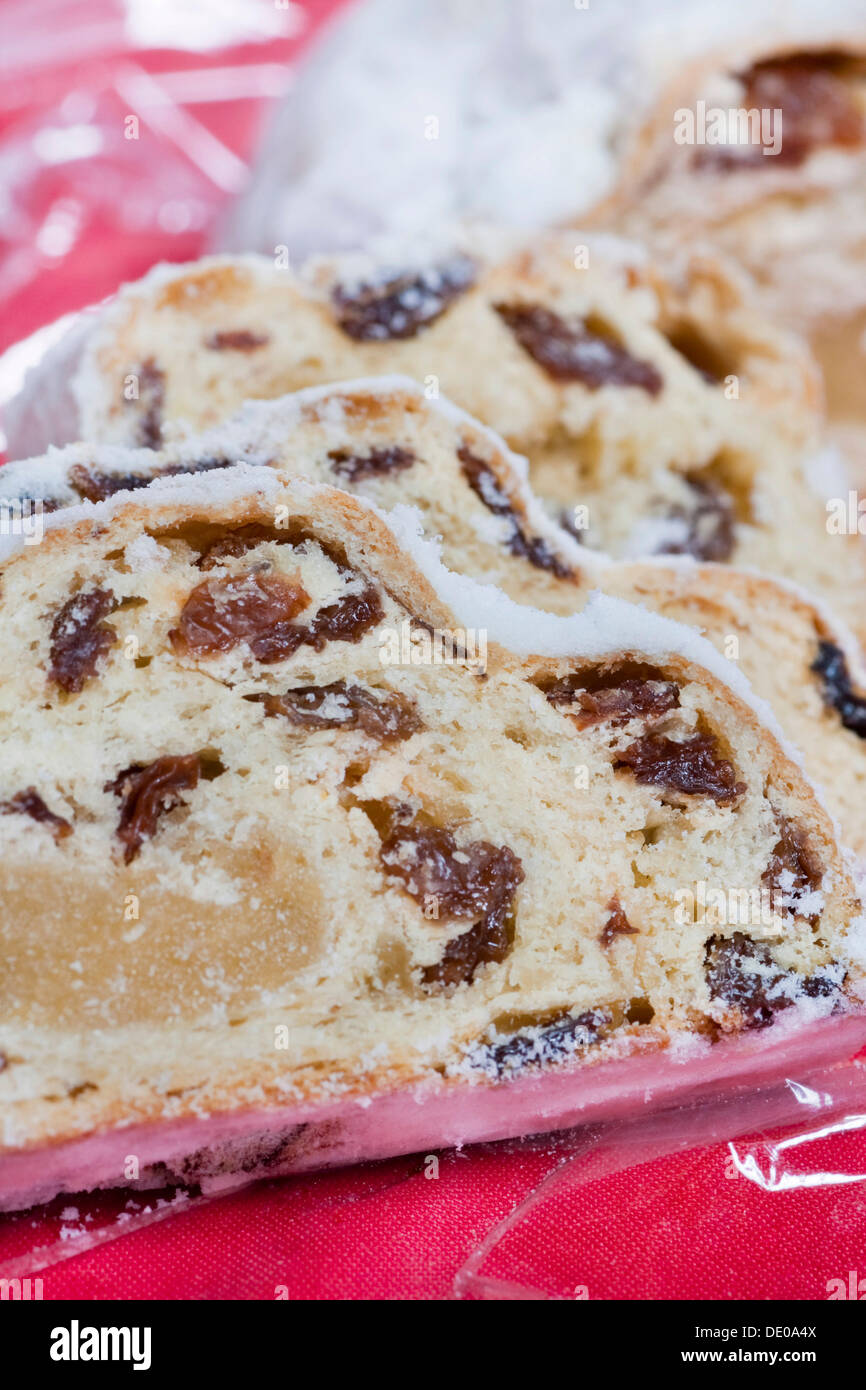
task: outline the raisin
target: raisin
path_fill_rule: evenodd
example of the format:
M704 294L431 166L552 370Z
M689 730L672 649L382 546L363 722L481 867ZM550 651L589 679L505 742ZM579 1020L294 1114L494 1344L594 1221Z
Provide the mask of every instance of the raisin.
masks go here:
M228 558L238 558L259 544L270 542L281 544L292 544L293 540L289 533L260 523L250 523L234 530L214 541L203 549L196 563L199 568L206 570L219 566Z
M309 1124L288 1125L275 1133L257 1133L248 1138L227 1139L212 1145L204 1146L181 1158L147 1164L141 1175L141 1186L152 1188L182 1187L190 1191L196 1189L206 1179L227 1174L258 1173L264 1170L271 1170L284 1163L297 1152L310 1128Z
M270 340L269 335L258 333L248 330L230 330L214 332L205 339L205 347L210 350L219 351L230 350L246 352L253 351L268 344Z
M592 391L606 385L638 387L654 397L660 393L664 384L662 376L653 364L634 357L608 333L594 332L581 320L569 322L554 312L539 305L513 305L499 304L494 307L522 347L555 381L580 381Z
M360 593L347 595L333 603L320 609L312 621L304 629L303 642L320 652L329 641L357 642L372 627L383 619L384 612L379 594L375 587L368 585Z
M491 911L502 902L509 902L517 885L524 877L522 867L513 852L505 846L498 849L486 841L475 841L460 849L452 832L444 828L430 827L407 827L397 831L382 845L380 854L387 873L400 878L406 891L419 899L436 898L441 916L472 917Z
M0 804L0 813L8 814L15 813L28 815L35 821L46 824L50 828L55 840L59 841L72 833L72 826L68 820L51 812L35 788L29 787Z
M708 795L720 805L732 804L746 789L746 783L737 782L734 766L727 760L719 757L717 740L712 735L696 734L679 743L659 734L646 734L617 754L614 764L616 769L628 768L640 784L653 785L689 795Z
M582 672L561 678L545 691L547 700L556 707L577 705L579 713L570 711L579 729L585 729L601 723L622 724L636 717L655 718L679 706L679 687L676 683L659 679L627 679L587 688L587 675Z
M74 465L69 472L69 482L86 501L100 502L121 491L132 491L148 486L153 476L129 473L107 473L80 465Z
M727 170L745 167L800 166L815 149L830 146L853 148L862 144L866 135L866 124L842 73L845 55L826 54L798 54L759 62L738 76L744 88L742 105L747 109L781 111L781 147L775 156L764 156L762 144L704 146L696 154L695 161L698 167Z
M146 487L157 477L193 474L233 466L233 460L212 458L188 463L167 466L147 474L125 473L107 473L95 468L88 468L83 465L74 465L69 472L69 481L81 497L92 502L103 501L121 491L135 491Z
M170 639L176 650L206 655L227 651L246 641L254 652L260 641L277 641L294 616L310 603L309 596L300 583L278 574L261 574L252 572L235 578L214 578L203 581L190 594L180 615L179 627L170 633ZM291 628L299 634L303 629ZM279 657L262 658L275 661Z
M160 757L146 765L134 764L118 774L116 778L105 784L105 790L113 792L121 801L120 818L116 834L124 846L124 861L128 864L135 858L145 840L153 837L159 817L184 803L179 793L197 787L201 769L201 760L198 754L178 756L168 755Z
M513 896L525 876L520 860L507 846L498 848L483 840L459 847L453 834L448 829L408 825L396 828L380 846L380 858L387 875L400 879L403 889L422 902L435 901L440 917L479 917L479 921L467 932L449 941L440 961L424 969L421 979L428 986L449 986L471 981L479 965L504 959L510 949L512 937L510 918Z
M511 946L512 938L507 921L500 915L489 915L466 932L448 942L440 960L422 970L422 982L426 987L437 989L454 987L462 983L471 984L477 969L484 964L501 962L506 958Z
M670 520L683 523L685 533L682 538L667 542L655 553L689 555L698 560L720 562L729 560L734 548L736 532L736 514L733 500L728 492L712 480L693 474L687 474L682 476L692 495L689 504L678 504L670 508L667 515Z
M238 460L232 458L211 456L166 467L158 470L155 476L170 476L191 475L223 469L235 466Z
M802 978L801 985L803 994L810 998L831 997L839 994L844 981L847 977L841 966L836 963L822 967L811 976Z
M866 738L866 697L855 693L845 655L839 647L831 642L822 640L819 644L819 652L810 669L821 677L823 682L823 696L825 703L837 711L843 726L862 738Z
M705 942L704 974L711 997L732 1005L740 1012L743 1028L761 1028L771 1023L775 1012L789 1006L793 999L777 992L786 977L767 949L742 932L734 932L730 939L716 934Z
M320 609L310 623L302 625L280 620L248 641L256 660L267 664L288 658L302 645L309 645L320 652L328 641L356 642L373 626L382 620L384 611L378 590L368 582L360 592L348 594ZM357 578L360 573L345 563L332 547L318 538L293 536L288 532L252 522L211 543L200 555L197 565L205 570L221 564L227 558L237 558L263 542L298 545L312 539L332 561L343 579Z
M604 1028L610 1021L609 1013L600 1009L593 1009L576 1016L565 1012L542 1026L521 1031L499 1044L484 1044L481 1057L485 1063L491 1062L499 1073L520 1070L533 1065L548 1065L573 1055L577 1049L599 1041Z
M384 476L410 468L415 462L415 455L409 450L400 446L378 446L370 449L367 455L356 455L342 448L329 451L328 456L332 463L332 471L338 476L352 483L356 483L368 478Z
M138 424L138 442L141 446L154 449L159 448L162 442L162 430L165 387L165 375L156 365L154 359L150 358L141 364L138 373L140 416Z
M115 597L110 590L94 589L77 593L63 605L54 618L51 634L49 677L68 693L78 693L95 673L99 660L117 642L117 635L113 628L103 625L103 621L115 606Z
M293 724L310 729L358 729L381 742L406 739L423 727L414 705L408 698L396 692L375 693L356 685L347 685L345 681L337 681L328 685L296 687L280 695L257 693L244 698L264 704L266 715L287 717Z
M358 341L380 341L411 338L436 321L454 301L473 284L476 274L475 263L465 256L456 256L449 261L421 272L397 275L380 284L362 284L350 291L341 286L336 287L332 296L340 328L350 337Z
M552 551L545 540L539 537L528 535L507 494L503 491L495 472L467 446L463 445L457 450L463 473L471 488L490 512L505 519L510 527L506 543L511 554L526 559L535 567L546 570L561 578L568 579L574 577L572 569Z
M773 910L798 912L798 906L803 897L820 890L823 879L823 869L815 853L810 847L803 827L777 812L776 817L779 837L762 876L762 882L769 890ZM806 919L814 924L818 915L810 915Z
M617 935L630 935L639 934L637 929L630 924L618 898L615 896L608 905L608 918L599 937L599 941L604 948L609 948Z

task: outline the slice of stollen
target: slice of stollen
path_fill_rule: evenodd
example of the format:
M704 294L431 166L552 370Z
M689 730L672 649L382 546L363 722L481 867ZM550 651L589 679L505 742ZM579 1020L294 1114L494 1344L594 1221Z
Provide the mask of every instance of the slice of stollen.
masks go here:
M552 522L527 485L525 462L506 448L501 439L446 401L428 401L419 385L400 377L309 389L274 402L251 403L223 427L173 444L162 452L79 445L52 452L43 459L8 465L0 474L0 495L13 500L41 498L48 510L144 487L156 477L190 471L215 479L237 459L337 485L388 509L404 503L419 509L427 535L439 538L446 566L483 582L496 584L518 602L566 615L580 610L598 587L700 627L771 705L841 826L844 840L866 860L866 818L861 790L866 771L866 690L856 643L826 607L801 589L759 573L668 557L646 562L610 563ZM844 596L859 610L859 593Z
M9 542L2 567L3 679L0 683L0 831L5 892L0 1068L2 1205L14 1209L63 1191L129 1183L131 1158L141 1186L198 1183L211 1188L249 1176L551 1128L726 1084L741 1084L849 1049L862 1035L859 901L828 816L741 676L692 630L601 595L569 620L532 610L444 569L409 508L387 521L359 498L264 468L238 467L198 477L161 478L144 491L50 516L41 546Z

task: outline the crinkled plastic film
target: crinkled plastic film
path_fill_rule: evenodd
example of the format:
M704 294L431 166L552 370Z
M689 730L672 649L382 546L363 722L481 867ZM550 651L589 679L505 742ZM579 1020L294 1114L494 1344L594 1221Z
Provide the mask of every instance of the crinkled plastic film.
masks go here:
M652 1297L653 1269L665 1267L667 1281L682 1279L682 1297L736 1297L744 1294L735 1257L724 1289L709 1270L706 1289L699 1284L703 1266L723 1229L727 1250L747 1253L764 1228L772 1205L805 1190L828 1211L826 1219L858 1236L866 1197L866 1061L854 1059L772 1085L717 1094L696 1102L643 1112L625 1121L584 1125L568 1131L441 1155L442 1163L511 1159L523 1185L509 1211L477 1236L453 1283L452 1296L465 1299L590 1299L603 1296L611 1280L629 1279L637 1297ZM187 1214L235 1197L249 1184L240 1179L221 1194L182 1189L147 1192L122 1191L61 1196L44 1208L0 1216L0 1279L46 1278L57 1263L171 1217L182 1222ZM335 1220L360 1201L375 1221L377 1205L396 1185L422 1184L429 1157L412 1155L350 1170L266 1180L270 1204L292 1204L298 1196L329 1207ZM624 1249L621 1237L624 1213L633 1229L634 1241ZM830 1297L826 1290L805 1286L801 1297Z
M866 1065L854 1061L764 1089L648 1114L630 1121L576 1131L561 1141L564 1152L543 1180L481 1241L460 1270L454 1286L458 1296L485 1299L592 1299L594 1284L611 1262L632 1262L635 1285L650 1297L653 1261L664 1261L676 1280L678 1263L684 1265L681 1296L736 1297L736 1269L730 1289L694 1287L694 1272L707 1253L706 1233L725 1229L729 1249L748 1250L761 1231L761 1207L799 1189L832 1196L833 1219L859 1230L866 1194L866 1148L862 1142L866 1121ZM607 1216L612 1206L631 1215L636 1240L630 1250L607 1237ZM829 1296L816 1288L811 1297Z
M188 0L5 0L0 17L0 202L4 212L0 232L0 347L7 347L68 311L96 302L161 259L179 261L195 257L206 248L216 216L243 189L263 121L294 79L294 55L340 0L316 0L306 3L230 0L215 7Z

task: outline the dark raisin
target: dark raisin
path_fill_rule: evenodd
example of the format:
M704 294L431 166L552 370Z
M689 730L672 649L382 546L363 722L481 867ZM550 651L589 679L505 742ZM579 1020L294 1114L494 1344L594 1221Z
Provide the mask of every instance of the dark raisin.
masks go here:
M201 770L201 757L197 754L179 756L165 755L146 765L134 764L118 774L116 778L105 784L105 790L113 792L121 801L120 818L116 834L124 846L124 859L127 864L136 856L143 842L153 836L160 816L184 803L180 793L197 787Z
M359 341L380 341L412 338L439 318L454 300L466 291L474 282L477 268L468 257L456 256L449 261L421 272L396 275L380 284L362 284L352 290L337 285L332 296L340 328L350 337Z
M724 562L730 559L736 540L736 514L733 499L727 491L713 481L695 474L688 474L682 476L691 493L688 504L675 504L666 512L669 520L680 523L683 534L664 543L656 553L661 554L688 555L703 561Z
M518 1032L500 1044L484 1044L481 1055L484 1064L492 1063L499 1073L521 1070L528 1066L547 1065L558 1062L572 1055L580 1048L598 1042L606 1025L610 1022L610 1015L602 1009L594 1009L575 1016L566 1012L546 1024Z
M190 594L180 615L179 627L169 634L175 650L204 655L227 651L246 641L255 653L258 641L276 640L293 617L309 604L310 598L301 584L282 575L252 572L238 577L208 579L199 584Z
M81 465L73 465L69 471L69 481L83 499L93 502L103 501L121 491L132 491L147 487L152 480L152 475L146 475L130 473L108 473Z
M775 1012L789 1006L792 1001L790 996L779 992L778 987L786 980L786 975L777 964L768 949L743 933L735 931L729 939L715 934L705 942L704 974L711 997L732 1005L740 1012L743 1028L761 1028L771 1023Z
M866 135L866 123L853 95L844 79L845 55L830 52L813 54L803 53L759 62L738 76L743 88L742 106L746 109L782 111L780 133L781 147L775 156L766 156L760 143L703 146L696 152L695 163L702 168L729 170L746 167L800 166L816 149L831 146L853 148L862 144Z
M163 411L165 391L165 375L156 365L155 360L151 358L142 363L138 371L138 381L140 414L137 430L137 442L143 447L158 449L162 442Z
M510 902L516 887L525 878L519 861L508 847L498 848L483 840L459 847L452 832L444 828L416 826L397 830L381 847L380 855L387 874L398 877L407 892L419 899L435 898L442 917L468 917L484 915L502 902Z
M320 652L329 641L357 642L372 627L383 619L384 611L378 590L372 586L367 586L359 593L346 595L335 602L320 609L304 630L303 642Z
M81 497L92 502L103 501L121 491L136 491L148 486L155 478L199 473L232 466L234 461L230 459L207 458L191 462L167 466L147 474L125 473L107 473L93 467L89 469L83 465L73 465L69 471L69 481Z
M202 551L196 563L199 568L206 570L222 565L225 560L231 558L238 558L262 543L271 542L279 544L294 544L293 538L288 531L282 530L259 523L250 523L234 530L207 545Z
M370 449L366 455L356 455L342 448L329 451L328 456L332 463L332 471L341 478L354 484L369 478L386 476L406 469L412 466L416 460L413 452L400 446L378 446Z
M104 625L103 621L116 605L115 597L110 590L94 589L77 593L63 605L52 622L49 677L67 693L78 693L95 673L99 661L118 639L113 628Z
M617 770L626 768L632 772L638 782L689 795L708 795L720 805L732 804L746 789L746 783L736 781L735 767L727 760L719 757L717 740L712 735L696 734L680 742L656 734L646 734L617 754L614 765Z
M839 995L846 977L844 970L838 963L822 967L811 976L803 978L801 986L803 994L810 998L831 997Z
M515 305L497 304L495 308L522 347L555 381L578 381L592 390L608 385L638 387L654 397L660 393L664 384L662 376L653 364L634 357L608 333L594 332L581 320L567 321L554 312L539 305Z
M266 715L287 717L293 724L310 729L358 729L381 742L406 739L423 727L414 705L408 698L396 692L375 692L356 685L347 685L344 680L321 686L304 686L288 690L280 695L257 693L244 698L264 704Z
M50 828L55 840L59 841L72 833L72 826L68 820L51 812L38 792L31 786L0 803L0 813L10 814L15 813L27 815L37 822L44 823Z
M779 837L762 876L762 884L769 889L773 911L798 913L799 904L803 898L820 889L823 879L823 868L814 850L810 847L806 833L802 826L778 813L776 817ZM806 919L814 924L819 914L809 914Z
M422 970L422 983L429 988L437 989L454 987L462 983L471 984L477 969L484 964L501 962L507 957L512 943L512 933L505 917L498 914L490 914L466 932L448 942L440 960Z
M676 683L659 679L627 679L616 681L614 676L609 684L601 684L587 689L588 678L586 673L576 673L559 679L545 691L547 701L558 707L567 707L578 728L585 729L601 723L622 724L636 717L656 718L672 709L679 707L679 688Z
M268 344L270 340L269 334L256 333L249 330L230 330L214 332L205 339L205 347L211 350L218 351L231 350L245 352L253 351Z
M845 656L842 650L831 642L822 640L819 644L819 652L810 669L821 677L823 682L823 696L825 703L837 711L843 726L862 738L866 738L866 698L854 690Z
M599 941L604 948L609 948L618 935L630 935L639 934L637 929L631 925L621 905L619 899L615 896L608 905L608 918L599 937Z
M402 888L424 904L433 901L442 918L479 917L479 921L467 932L449 942L440 961L422 971L423 983L434 987L470 983L477 968L484 963L503 960L511 947L512 933L510 918L514 893L525 876L520 860L507 846L498 848L483 840L459 847L452 832L443 828L408 825L396 828L380 846L380 859L387 874L400 880Z
M219 470L235 466L239 460L230 458L212 456L168 466L157 470L154 476L171 476L190 475Z
M249 644L258 661L266 664L289 658L301 645L308 645L320 652L328 641L356 642L385 615L380 595L374 585L366 584L360 592L349 594L321 608L310 622L305 626L282 620L250 639ZM347 564L333 548L317 537L299 536L258 523L253 523L239 528L213 542L202 551L197 562L199 568L208 569L220 565L228 558L237 558L262 543L269 542L299 546L312 540L332 561L344 580L358 579L359 572Z
M544 539L527 534L522 521L502 487L495 473L485 461L474 454L468 446L464 445L457 449L463 473L471 488L490 512L508 521L509 531L506 543L511 554L526 559L535 567L546 570L561 578L573 578L573 572L570 566L552 550Z

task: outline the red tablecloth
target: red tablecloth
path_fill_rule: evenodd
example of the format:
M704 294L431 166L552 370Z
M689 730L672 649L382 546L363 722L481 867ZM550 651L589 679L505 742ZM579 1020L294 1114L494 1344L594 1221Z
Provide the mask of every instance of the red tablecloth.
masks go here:
M571 1298L821 1298L866 1284L866 1251L863 1247L866 1143L857 1133L833 1138L834 1150L813 1162L848 1179L814 1189L772 1190L739 1169L725 1144L665 1157L587 1183L557 1187L482 1260L466 1264L485 1236L542 1181L557 1159L549 1149L510 1148L440 1156L437 1177L423 1158L402 1159L367 1169L262 1185L184 1210L41 1270L45 1298L450 1298L457 1292L470 1297L526 1291ZM12 198L0 235L0 346L7 346L65 312L97 300L159 259L183 260L199 253L273 99L196 100L196 81L184 84L183 75L246 70L252 88L257 71L268 94L279 88L279 67L290 62L340 0L307 0L302 31L214 54L130 49L116 20L116 0L98 0L104 22L101 45L72 43L82 8L71 1L57 10L70 16L68 64L62 39L48 62L35 51L32 66L6 72L0 94L0 185ZM217 141L197 163L183 145L143 121L138 141L124 140L123 124L131 99L151 78L176 95L181 110ZM0 1273L10 1273L12 1259L44 1239L44 1218L0 1220ZM78 1250L75 1232L97 1228L84 1209L59 1203L60 1251ZM25 8L16 0L3 0L0 25L19 19ZM88 152L87 126L101 130L101 148Z

